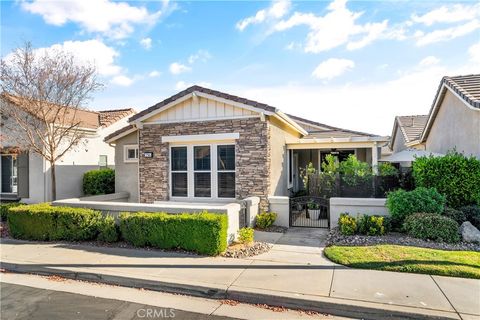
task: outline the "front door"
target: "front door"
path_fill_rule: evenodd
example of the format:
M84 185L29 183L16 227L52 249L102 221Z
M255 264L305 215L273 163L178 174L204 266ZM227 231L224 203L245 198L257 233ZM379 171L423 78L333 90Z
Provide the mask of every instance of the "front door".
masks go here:
M1 193L17 193L17 160L15 155L1 155Z

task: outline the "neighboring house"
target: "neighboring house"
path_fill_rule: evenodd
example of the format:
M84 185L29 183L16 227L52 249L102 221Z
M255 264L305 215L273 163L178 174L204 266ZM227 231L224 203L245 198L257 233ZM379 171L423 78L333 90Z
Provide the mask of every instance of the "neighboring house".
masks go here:
M105 136L125 126L127 122L128 116L135 114L134 109L107 110L97 112L86 110L77 110L74 114L81 123L81 129L85 131L86 137L79 145L71 149L56 164L57 199L62 199L83 196L82 183L83 175L86 171L103 167L113 167L115 159L113 147L104 142ZM11 133L8 128L15 124L14 120L7 118L4 113L2 117L0 146L1 160L0 164L1 174L1 200L19 200L28 203L51 201L51 181L49 163L35 153L22 151L12 140ZM2 108L9 106L21 108L21 99L14 99L2 96L1 103Z
M262 209L266 210L268 205L267 197L271 195L288 195L289 189L298 189L300 185L299 169L312 162L317 169L327 154L333 153L342 159L352 154L376 167L381 148L389 138L334 127L282 113L277 108L258 102L197 86L193 86L129 118L129 125L106 137L105 142L115 144L116 178L116 192L125 191L130 192L130 201L148 203L156 201L223 201L254 196L260 197Z
M394 123L390 142L389 146L393 153L397 153L403 150L410 149L422 149L425 147L418 141L422 133L428 119L428 115L412 115L410 116L396 116Z

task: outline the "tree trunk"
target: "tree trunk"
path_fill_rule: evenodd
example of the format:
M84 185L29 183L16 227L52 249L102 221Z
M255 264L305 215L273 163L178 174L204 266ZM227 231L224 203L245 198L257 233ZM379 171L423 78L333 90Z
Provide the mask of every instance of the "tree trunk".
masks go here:
M56 200L56 177L55 166L55 162L53 161L54 162L50 162L51 182L51 191L52 201Z

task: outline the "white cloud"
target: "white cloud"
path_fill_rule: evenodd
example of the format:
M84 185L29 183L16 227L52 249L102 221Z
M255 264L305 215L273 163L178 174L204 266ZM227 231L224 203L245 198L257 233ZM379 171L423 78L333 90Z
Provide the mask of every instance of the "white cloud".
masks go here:
M171 63L169 69L171 74L176 75L186 72L191 71L191 68L187 66L177 62L173 62L175 63Z
M144 38L140 40L140 44L143 45L141 46L148 50L152 47L152 39L148 37L146 38Z
M426 33L422 31L418 31L415 33L416 41L417 46L422 46L438 42L448 41L468 34L477 30L480 29L480 20L476 19L471 21L464 24L453 27L437 30L432 31Z
M192 83L188 83L184 81L178 81L175 86L175 89L179 91L182 90L183 90L195 84ZM207 82L198 82L200 83L196 83L197 85L208 88L211 87L211 83Z
M124 75L120 75L112 78L111 83L116 85L123 86L130 86L132 83L133 85L134 80Z
M470 58L471 61L480 65L480 42L477 43L469 47L468 51Z
M260 10L253 16L248 17L237 22L236 27L238 30L242 31L250 25L262 23L268 20L279 19L286 15L290 11L291 4L290 0L274 0L268 8Z
M157 71L158 70L154 70L152 71L147 75L150 77L157 77L161 75L161 72Z
M440 61L441 60L434 56L428 56L426 57L420 61L419 65L423 67L428 66L430 66L438 64Z
M331 58L319 64L313 72L312 74L315 78L320 79L329 80L333 78L337 77L354 68L355 64L353 60L343 59Z
M211 59L212 56L211 55L207 50L200 49L195 53L189 56L188 61L189 64L192 64L196 62L197 61L205 62L210 59Z
M480 16L480 4L470 6L457 4L450 6L442 6L431 11L425 14L420 16L415 14L412 15L411 20L416 23L421 23L427 26L430 26L436 23L451 23L464 21L468 21Z
M94 33L100 33L109 37L117 39L125 38L134 31L134 25L153 25L162 17L170 13L175 8L168 1L164 1L161 10L154 12L149 12L145 6L133 6L125 2L116 2L105 0L88 1L84 0L55 1L47 0L34 0L32 1L21 1L21 7L28 12L41 15L46 23L57 26L61 26L70 22L78 24L84 31Z

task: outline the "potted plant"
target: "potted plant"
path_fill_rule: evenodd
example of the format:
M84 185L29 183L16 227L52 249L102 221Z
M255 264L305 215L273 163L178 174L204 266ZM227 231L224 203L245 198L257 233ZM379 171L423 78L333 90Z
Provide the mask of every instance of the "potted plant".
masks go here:
M320 209L320 205L316 203L312 202L309 202L307 205L307 217L314 220L318 220L320 216L321 211Z

